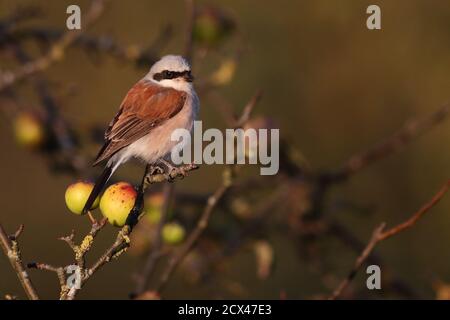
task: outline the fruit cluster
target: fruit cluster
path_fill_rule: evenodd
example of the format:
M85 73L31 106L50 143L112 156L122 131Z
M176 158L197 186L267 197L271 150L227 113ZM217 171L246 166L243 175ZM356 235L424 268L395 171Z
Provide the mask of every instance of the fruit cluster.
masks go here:
M129 212L133 208L137 195L136 189L130 184L126 182L118 182L108 187L101 197L96 199L91 208L93 210L99 207L101 212L110 224L117 227L121 227L125 225ZM65 193L65 200L68 208L73 214L81 215L85 204L94 187L93 183L85 181L79 181L68 186ZM150 224L156 224L160 221L163 208L164 197L159 192L148 197L145 202L144 213L147 220ZM176 222L167 222L162 229L162 238L164 242L170 245L175 245L180 243L184 240L185 234L185 230L183 226Z

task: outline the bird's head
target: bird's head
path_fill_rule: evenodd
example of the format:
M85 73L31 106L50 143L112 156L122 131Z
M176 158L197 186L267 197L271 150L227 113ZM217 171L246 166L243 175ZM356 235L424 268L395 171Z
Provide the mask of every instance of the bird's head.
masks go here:
M193 77L191 73L191 68L189 63L182 56L172 55L166 55L154 64L145 78L153 81L163 86L173 88L177 90L188 91L192 86Z

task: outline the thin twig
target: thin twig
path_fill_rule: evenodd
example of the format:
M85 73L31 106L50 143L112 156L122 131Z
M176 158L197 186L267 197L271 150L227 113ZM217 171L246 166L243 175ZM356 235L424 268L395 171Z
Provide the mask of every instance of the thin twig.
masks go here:
M438 110L427 117L408 121L404 126L384 141L376 145L364 152L356 154L350 157L339 171L334 175L338 177L345 178L361 170L369 165L398 151L404 147L409 143L430 129L441 123L447 116L450 110L450 104L446 104L439 108Z
M39 299L38 295L26 270L23 264L20 250L18 245L17 240L23 230L23 225L20 226L16 233L12 236L8 236L3 228L3 227L0 223L0 240L1 246L4 252L8 258L19 279L21 284L27 295L29 299L33 300L37 300Z
M309 214L316 217L322 213L325 200L331 186L344 182L349 178L363 169L392 154L400 150L426 132L444 121L450 111L450 103L444 105L427 117L410 120L404 126L398 130L388 138L381 142L373 146L366 151L354 154L343 164L341 168L333 172L319 172L314 174L310 177L315 185L315 189L312 198L312 205Z
M342 292L350 283L352 281L363 264L368 258L379 240L379 238L382 233L386 223L382 223L375 228L370 239L368 243L360 255L356 260L354 265L352 269L348 275L337 287L329 298L329 300L334 300L340 296Z
M409 228L415 225L416 222L441 200L450 187L450 178L433 197L431 200L422 207L410 218L404 222L384 232L380 235L379 240L380 241L384 240Z
M404 231L405 230L413 226L432 208L441 200L450 187L450 178L433 197L430 201L429 201L416 212L407 220L385 231L384 232L385 224L384 222L375 228L371 237L368 243L356 260L354 266L346 278L340 282L338 286L334 291L329 298L331 300L337 299L354 278L365 261L367 260L378 243Z
M64 268L62 267L56 267L48 264L40 263L32 262L34 263L28 263L27 266L29 269L33 269L44 270L56 273L56 274L58 278L61 289L61 293L67 284Z

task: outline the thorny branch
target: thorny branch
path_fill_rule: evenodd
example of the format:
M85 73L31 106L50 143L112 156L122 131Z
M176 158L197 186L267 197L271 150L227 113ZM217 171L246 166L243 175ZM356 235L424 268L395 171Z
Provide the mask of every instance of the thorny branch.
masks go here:
M441 200L450 187L450 178L433 197L431 200L424 205L407 220L385 231L385 224L384 222L375 228L368 243L356 260L354 266L348 275L337 287L329 298L329 299L333 300L339 297L345 289L350 283L352 281L363 264L369 257L378 243L402 232L415 225L418 220L420 219Z

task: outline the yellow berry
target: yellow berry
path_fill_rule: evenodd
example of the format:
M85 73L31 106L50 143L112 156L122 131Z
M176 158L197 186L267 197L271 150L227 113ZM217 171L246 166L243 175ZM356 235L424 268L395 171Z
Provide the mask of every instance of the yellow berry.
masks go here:
M118 227L122 227L125 223L129 213L133 207L137 196L137 193L134 187L130 184L126 182L119 182L114 184L107 188L107 189L102 196L100 202L100 209L103 215L107 218L109 223L113 225Z
M216 85L223 85L228 84L232 80L236 70L237 65L235 60L231 59L225 59L221 64L217 70L213 73L211 77L211 81Z
M164 197L163 193L158 192L160 193L155 193L148 196L145 200L144 212L148 222L152 224L157 224L161 219L162 212L164 203Z
M93 183L83 181L79 181L68 186L65 193L65 198L66 204L70 211L76 214L81 214L85 204L94 186ZM92 206L91 209L95 209L99 204L99 198L97 197Z
M218 44L232 32L234 28L234 22L221 10L219 8L207 6L208 7L203 7L198 10L195 17L193 29L193 39L196 43L207 46L213 46Z
M184 240L185 234L185 230L183 226L178 223L174 222L172 222L164 225L162 231L162 237L165 243L173 245L178 244Z
M44 143L45 137L45 129L42 123L39 118L35 115L29 112L23 112L16 117L14 121L14 131L17 142L21 145L27 147L31 148L35 148L40 147Z

